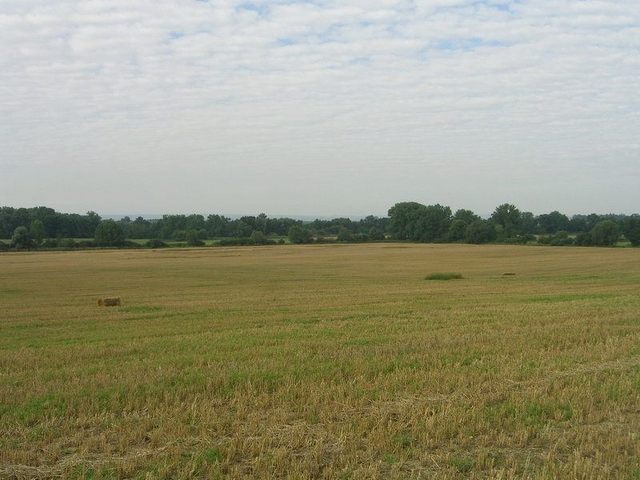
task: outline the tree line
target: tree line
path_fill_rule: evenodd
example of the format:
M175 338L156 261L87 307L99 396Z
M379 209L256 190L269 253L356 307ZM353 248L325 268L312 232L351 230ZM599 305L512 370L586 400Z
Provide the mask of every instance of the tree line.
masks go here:
M415 242L495 243L525 244L530 243L559 246L612 246L623 238L635 246L640 245L640 215L593 214L568 216L556 211L539 215L520 210L514 205L507 203L498 206L488 218L482 218L471 210L461 209L453 213L450 207L437 204L425 205L415 202L400 202L390 208L387 217L368 216L362 219L336 218L329 220L318 219L308 222L290 218L271 218L264 214L233 219L220 215L165 215L158 219L135 218L125 217L119 220L103 219L93 211L84 215L61 213L47 207L23 208L0 207L0 238L11 239L9 243L0 241L0 249L66 248L89 247L141 247L140 243L132 240L147 240L146 246L156 248L167 246L168 242L193 246L204 245L206 240L214 240L217 245L257 245L283 243L286 236L291 243L356 242L395 240Z

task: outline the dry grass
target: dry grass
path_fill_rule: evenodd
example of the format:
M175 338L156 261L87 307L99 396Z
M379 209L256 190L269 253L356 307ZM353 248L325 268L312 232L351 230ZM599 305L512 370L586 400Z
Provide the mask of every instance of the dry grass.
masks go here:
M497 246L397 245L365 245L7 254L0 255L0 478L430 478L638 478L640 474L640 250ZM464 274L464 282L424 282L425 272L454 271ZM95 298L120 295L124 306L106 309L96 307Z

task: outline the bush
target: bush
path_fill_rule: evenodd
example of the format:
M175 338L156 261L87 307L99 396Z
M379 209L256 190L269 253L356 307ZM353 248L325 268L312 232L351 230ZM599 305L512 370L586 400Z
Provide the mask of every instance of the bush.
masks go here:
M0 242L0 251L5 251L9 249L9 246L5 243L1 241Z
M82 240L77 242L77 247L80 248L94 248L96 245L93 241L89 240Z
M262 231L257 230L252 232L250 239L252 240L254 244L259 245L264 245L268 243L268 239Z
M517 244L524 245L531 241L533 241L536 239L534 235L528 234L525 234L521 235L516 235L505 239L503 243L512 244Z
M286 243L287 242L283 239L281 238L277 241L278 245L285 245Z
M59 246L59 242L63 239L55 240L57 239L46 239L42 242L41 247L44 248L49 249L56 248Z
M427 280L433 280L444 281L449 280L462 279L464 278L462 274L458 273L450 272L447 272L443 273L435 273L431 274L424 278Z
M72 249L77 247L78 245L74 239L70 238L61 238L57 243L57 247L65 249Z
M200 238L198 231L194 230L190 230L186 232L186 241L188 246L193 247L204 246L205 244Z
M149 239L145 244L146 247L151 248L166 248L168 245L163 241L159 239Z
M581 232L576 235L574 242L575 245L580 246L592 246L592 237L590 233L582 232Z
M250 246L257 245L253 238L249 237L241 237L239 238L225 238L215 242L214 246ZM277 241L265 238L263 242L258 245L276 245Z
M31 237L27 228L23 226L15 228L11 242L11 246L17 250L27 250L35 247L35 243Z

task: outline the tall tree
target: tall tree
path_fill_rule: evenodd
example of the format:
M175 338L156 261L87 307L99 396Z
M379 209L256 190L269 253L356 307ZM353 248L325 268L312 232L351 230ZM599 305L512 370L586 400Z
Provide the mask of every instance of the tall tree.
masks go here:
M491 221L499 227L500 232L500 237L504 238L508 238L512 237L518 233L520 224L521 216L520 210L514 205L506 203L497 207L491 216Z

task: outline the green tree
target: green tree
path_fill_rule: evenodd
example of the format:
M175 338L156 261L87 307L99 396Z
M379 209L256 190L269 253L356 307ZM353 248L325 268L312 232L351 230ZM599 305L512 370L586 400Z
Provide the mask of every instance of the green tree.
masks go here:
M123 230L114 220L110 220L101 221L96 228L94 236L95 243L97 246L112 247L118 247L124 245L125 237Z
M311 232L306 228L299 225L295 225L289 228L288 235L289 239L291 243L298 244L311 243L313 239Z
M351 242L354 240L354 236L352 232L348 229L344 227L341 227L337 235L337 241L344 242Z
M460 209L455 212L453 219L454 221L458 220L462 221L466 225L468 225L472 222L481 218L470 210Z
M592 244L598 246L613 246L617 241L620 234L618 225L614 222L610 220L604 220L596 224L591 231Z
M499 227L501 240L502 239L510 238L518 233L521 217L520 211L516 206L506 203L497 207L491 216L490 220Z
M556 232L568 230L570 226L570 222L569 218L565 215L557 211L553 211L547 214L543 214L538 216L538 223L541 233L556 233Z
M381 241L385 239L385 237L384 232L380 229L376 227L373 227L369 230L368 235L370 240L375 241Z
M414 202L402 202L396 204L388 210L388 214L390 218L390 222L389 227L392 234L397 240L412 240L417 241L420 237L417 224L426 207L420 203Z
M487 243L495 239L495 229L491 223L483 220L474 220L466 229L464 238L467 243L478 244Z
M268 240L266 236L263 232L262 230L256 230L254 231L253 231L250 237L253 242L257 245L262 245L266 244Z
M633 215L628 217L624 220L623 227L623 232L625 236L633 246L640 246L640 215Z
M34 241L35 245L40 246L46 235L45 232L45 228L43 222L38 219L34 219L31 223L29 230L29 234Z
M34 248L35 245L31 237L27 228L23 226L15 228L11 241L11 247L12 247L18 250L22 250Z
M419 240L423 242L435 242L446 241L451 221L451 211L450 207L437 204L425 207L420 216L417 223L417 231L419 234Z
M448 236L449 241L454 242L458 242L464 240L465 236L465 232L468 226L464 220L460 219L454 219L451 224L449 229Z

